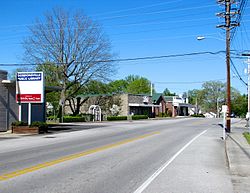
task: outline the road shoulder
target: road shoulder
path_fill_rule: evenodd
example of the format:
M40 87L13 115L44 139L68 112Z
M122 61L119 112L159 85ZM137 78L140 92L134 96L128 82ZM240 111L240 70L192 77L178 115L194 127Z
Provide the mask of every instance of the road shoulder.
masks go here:
M198 138L181 154L174 160L172 164L161 173L149 186L144 192L145 193L159 192L164 193L164 192L179 193L187 193L185 192L194 193L200 192L205 193L220 193L222 192L233 193L233 189L230 175L228 170L224 146L224 141L220 137L221 132L217 126L214 126L205 133Z
M246 131L245 125L245 121L242 121L232 127L232 131L228 136L226 142L226 149L228 158L230 173L231 173L232 181L234 187L234 191L238 193L243 193L250 192L250 160L250 146L247 142L242 133L243 133L244 129Z

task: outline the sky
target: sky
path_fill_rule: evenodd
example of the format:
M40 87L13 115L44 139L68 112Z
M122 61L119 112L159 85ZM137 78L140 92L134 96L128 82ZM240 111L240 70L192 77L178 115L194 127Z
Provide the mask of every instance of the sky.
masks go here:
M223 23L223 20L218 18L215 14L223 10L223 6L219 6L215 0L130 0L123 1L111 0L102 1L98 0L7 0L1 0L0 35L0 69L8 71L10 74L15 68L3 65L5 64L22 63L24 58L22 40L29 35L28 27L32 25L37 18L42 19L45 12L50 11L56 7L61 7L72 12L81 10L95 21L101 25L103 30L111 42L112 46L112 51L121 59L143 57L148 57L178 55L183 55L192 53L225 51L225 31L215 26ZM201 89L203 82L212 80L226 82L226 70L225 53L218 54L209 54L182 56L148 60L129 61L117 63L118 71L112 78L115 80L122 79L131 74L145 77L153 83L157 92L163 92L166 87L172 92L179 94L194 89ZM250 50L250 5L248 2L242 15L241 24L235 32L233 40L231 44L231 50L236 53L239 54ZM240 80L239 76L247 83L247 75L244 70L248 66L245 62L246 58L237 59L235 55L231 54L234 67L231 65L231 85L242 93L247 93L247 86ZM205 36L204 40L198 41L196 36Z

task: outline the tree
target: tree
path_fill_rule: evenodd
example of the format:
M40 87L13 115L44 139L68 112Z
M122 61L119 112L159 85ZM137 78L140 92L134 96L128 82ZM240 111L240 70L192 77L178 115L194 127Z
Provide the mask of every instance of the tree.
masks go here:
M112 93L123 93L127 91L128 82L126 80L120 79L122 80L116 80L109 83L109 87L110 87Z
M126 79L117 80L109 83L110 88L112 93L123 93L140 94L150 94L151 90L151 86L150 82L147 78L138 76L139 75L130 75L126 77L124 78Z
M189 103L195 105L202 105L203 103L204 97L203 90L193 89L194 90L190 90L189 89L188 94Z
M203 101L203 109L205 109L205 111L210 111L216 113L217 113L217 110L218 106L222 106L220 104L225 102L226 87L225 83L223 83L220 81L210 81L206 82L202 85L204 98Z
M163 90L163 95L166 96L176 96L176 93L171 93L169 89L167 88L165 88L164 92Z
M212 112L217 113L218 108L219 108L224 104L226 103L226 84L219 81L208 81L203 84L201 90L196 89L188 91L189 102L194 105L196 105L196 104L201 107L203 111L208 112ZM244 114L245 110L245 100L243 96L241 96L240 92L236 89L232 87L231 90L232 111L233 112L240 112L236 114L239 115Z
M133 94L150 94L151 90L151 84L149 80L143 77L135 76L131 78L131 76L130 76L125 79L128 81L127 92Z
M232 113L233 113L238 116L243 117L245 117L247 112L248 104L247 95L243 94L244 95L238 95L237 97L233 97L231 105L231 109Z
M30 29L31 35L24 40L25 55L25 59L36 64L40 64L39 69L45 71L46 78L48 75L50 78L49 84L53 84L55 83L62 87L62 89L60 97L62 101L68 100L69 101L74 99L74 98L85 85L91 80L102 80L106 79L114 73L115 69L113 63L109 62L113 57L110 43L102 31L100 26L81 12L71 13L57 7L50 12L46 13L44 21L37 19L34 25ZM46 71L48 65L51 70L50 72Z

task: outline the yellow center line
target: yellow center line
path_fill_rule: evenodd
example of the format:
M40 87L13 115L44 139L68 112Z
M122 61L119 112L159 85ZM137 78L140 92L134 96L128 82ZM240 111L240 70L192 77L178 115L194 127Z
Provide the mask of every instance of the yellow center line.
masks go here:
M161 133L159 132L151 132L153 133L146 134L135 138L131 138L126 140L121 141L116 143L103 146L93 149L92 149L82 152L75 154L70 155L68 156L62 157L58 159L47 162L46 162L29 167L19 170L13 172L0 175L0 181L8 180L9 179L29 173L45 168L64 162L78 158L82 157L99 152L116 147L126 144L142 139L155 135Z

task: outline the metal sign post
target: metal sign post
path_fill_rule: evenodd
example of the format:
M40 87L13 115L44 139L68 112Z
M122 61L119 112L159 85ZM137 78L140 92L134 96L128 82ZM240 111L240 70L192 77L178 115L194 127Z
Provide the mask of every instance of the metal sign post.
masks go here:
M226 129L227 118L227 114L228 106L226 105L222 105L222 110L223 116L222 114L223 120L223 126L222 139L225 140L226 136L226 131L225 133Z

